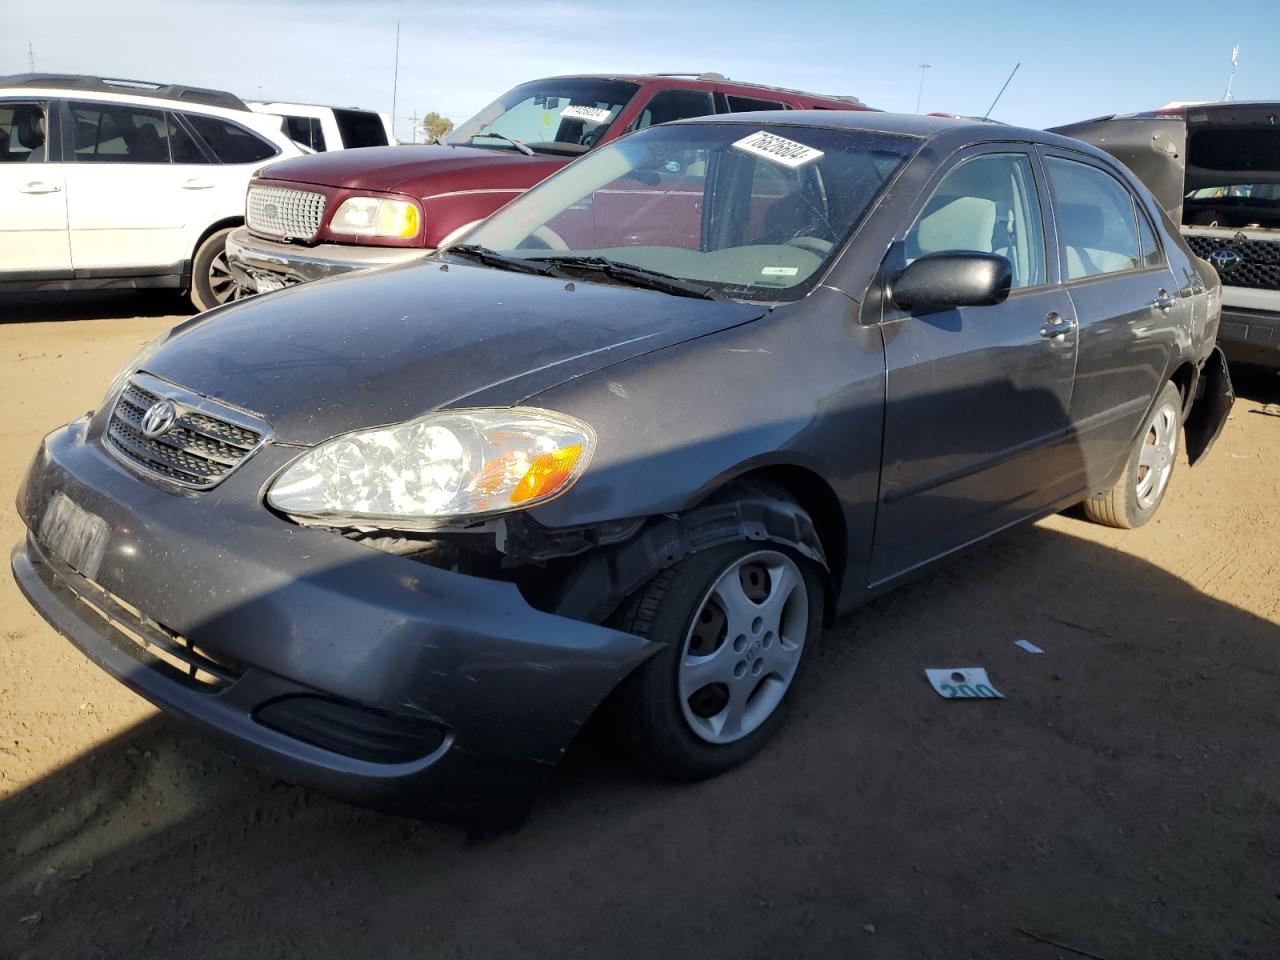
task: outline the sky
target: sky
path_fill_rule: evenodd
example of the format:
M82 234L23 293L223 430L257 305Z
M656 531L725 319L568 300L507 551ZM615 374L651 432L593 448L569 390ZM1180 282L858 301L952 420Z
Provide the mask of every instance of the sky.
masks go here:
M94 74L223 88L246 98L325 103L391 111L395 92L397 134L408 140L411 114L437 111L459 123L517 83L559 73L716 71L735 79L859 97L870 105L890 111L915 112L923 73L922 110L983 115L1016 63L1022 64L991 116L1005 122L1040 128L1109 113L1148 109L1176 99L1221 99L1227 87L1233 45L1240 47L1234 99L1280 99L1280 1L1238 0L1221 16L1202 1L1024 3L905 2L873 4L827 0L645 0L492 0L468 4L415 0L0 0L0 75L28 70L28 43L38 71ZM400 25L398 82L395 61L397 20Z

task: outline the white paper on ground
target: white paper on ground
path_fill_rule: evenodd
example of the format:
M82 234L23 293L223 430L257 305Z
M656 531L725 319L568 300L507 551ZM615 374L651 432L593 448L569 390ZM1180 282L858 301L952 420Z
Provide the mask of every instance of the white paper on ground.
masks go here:
M984 668L972 667L962 668L947 668L925 669L926 677L937 693L944 698L953 699L976 698L980 699L1003 698L1004 695L994 688Z
M1027 640L1023 639L1017 639L1014 644L1031 654L1040 654L1044 653L1043 649L1039 647Z

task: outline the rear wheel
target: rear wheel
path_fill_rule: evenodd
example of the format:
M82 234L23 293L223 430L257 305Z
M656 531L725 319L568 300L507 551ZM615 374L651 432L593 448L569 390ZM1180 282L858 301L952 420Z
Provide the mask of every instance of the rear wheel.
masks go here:
M226 240L233 228L225 228L212 233L197 249L192 265L191 299L195 307L202 312L243 297L248 293L238 284L230 270L225 251Z
M1129 529L1142 526L1154 515L1165 495L1176 461L1181 421L1182 398L1175 384L1167 383L1158 397L1154 408L1138 437L1121 476L1115 485L1104 494L1084 502L1083 507L1087 517L1096 522L1115 527Z
M629 600L622 613L620 627L665 643L665 647L626 681L620 695L624 725L632 745L652 769L673 779L696 780L716 775L743 763L760 749L782 724L786 699L820 632L823 606L823 581L816 564L783 547L742 542L729 544L694 555L661 573Z

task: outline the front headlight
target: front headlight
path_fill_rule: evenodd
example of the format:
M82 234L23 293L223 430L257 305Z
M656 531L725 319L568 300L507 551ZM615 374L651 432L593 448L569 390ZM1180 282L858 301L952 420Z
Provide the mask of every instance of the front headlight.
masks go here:
M482 517L528 507L550 500L568 490L587 467L594 445L594 434L586 424L562 414L531 408L449 410L400 424L342 435L324 443L294 461L272 484L267 493L267 504L299 521L315 521L323 524L429 530L445 522Z
M329 228L333 233L350 235L408 239L418 236L421 226L421 218L418 207L413 202L372 197L352 197L342 203L330 221Z

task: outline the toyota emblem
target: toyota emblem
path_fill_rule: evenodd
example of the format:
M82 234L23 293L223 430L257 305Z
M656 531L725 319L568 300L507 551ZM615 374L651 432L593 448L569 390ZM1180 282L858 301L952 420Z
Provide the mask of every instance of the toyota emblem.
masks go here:
M1207 256L1208 261L1219 271L1229 270L1239 265L1242 261L1242 256L1234 250L1227 248L1221 248L1213 251Z
M173 403L168 400L159 400L146 411L142 419L141 426L144 436L150 439L155 439L163 435L173 427L177 417L177 412Z

